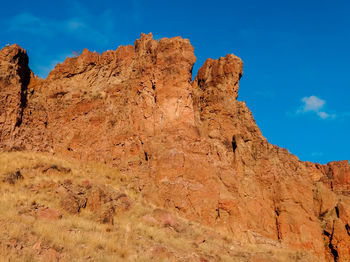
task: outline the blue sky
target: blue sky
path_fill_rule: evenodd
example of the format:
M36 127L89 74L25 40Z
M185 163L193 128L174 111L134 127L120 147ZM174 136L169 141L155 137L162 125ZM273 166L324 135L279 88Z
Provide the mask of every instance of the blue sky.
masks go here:
M151 1L132 0L128 1L79 1L75 0L47 1L27 1L17 0L15 5L9 1L2 3L0 21L0 47L16 42L28 51L30 58L30 67L38 76L45 77L55 64L86 48L100 52L133 43L139 37L141 32L152 32L155 38L179 36L189 39L194 47L197 60L194 70L194 75L207 58L217 58L232 53L242 58L245 66L239 93L239 100L246 101L265 137L272 143L286 148L302 160L324 163L334 160L350 159L350 102L350 2L341 0L325 1L320 0L270 1L251 0L243 1L188 1Z

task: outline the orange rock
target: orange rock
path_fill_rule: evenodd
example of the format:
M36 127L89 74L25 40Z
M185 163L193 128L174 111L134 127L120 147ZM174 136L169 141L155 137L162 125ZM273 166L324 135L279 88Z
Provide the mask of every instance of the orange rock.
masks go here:
M38 252L41 250L41 242L40 241L36 242L33 246L32 249Z
M102 206L98 213L99 217L99 221L100 223L113 225L114 224L114 220L115 208L112 204L104 204L106 205Z
M60 255L61 254L54 249L52 248L49 249L44 251L43 254L43 260L45 261L52 262L59 261Z
M153 225L157 225L158 223L158 222L152 215L148 214L146 214L146 215L142 217L143 221L147 223L148 224Z
M91 182L88 180L84 180L83 182L82 180L82 184L86 189L90 189L91 187Z
M243 73L243 63L237 56L230 55L214 60L209 58L200 69L192 82L192 69L196 59L189 41L180 37L153 40L152 34L142 34L133 46L121 46L117 50L105 52L101 55L85 50L80 56L69 58L57 65L45 80L34 77L28 66L28 58L24 50L16 45L0 50L0 151L20 149L55 153L85 161L102 161L118 167L132 181L129 186L138 191L149 201L165 209L175 210L180 215L231 235L235 241L277 244L290 248L312 252L322 261L336 259L340 261L350 261L349 214L347 205L350 193L350 167L348 161L332 162L326 165L303 162L286 150L268 143L257 126L249 109L244 102L237 101L239 86L239 80ZM87 207L101 215L105 204L114 200L106 190L101 191L86 187ZM176 225L176 219L163 215L164 224ZM109 223L112 215L107 215Z
M104 199L105 195L104 191L99 188L100 187L95 187L88 193L87 208L91 210L91 211L95 211L101 208L101 207L104 203Z
M162 226L169 226L175 228L177 228L179 224L177 219L175 216L168 212L164 210L156 209L154 212L154 214L155 218L159 221Z
M76 198L75 195L71 194L72 193L69 193L62 195L60 202L61 207L66 211L70 213L75 214L79 213L80 211L81 206L79 202L79 199Z
M52 208L40 208L37 212L37 217L41 219L52 220L57 220L61 218L62 218L62 214L57 210Z

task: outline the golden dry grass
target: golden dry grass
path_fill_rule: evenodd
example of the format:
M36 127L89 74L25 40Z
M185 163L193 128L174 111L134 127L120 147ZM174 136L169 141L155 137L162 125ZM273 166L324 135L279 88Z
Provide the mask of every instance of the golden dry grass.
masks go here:
M100 163L82 163L78 161L66 160L46 154L23 152L11 152L9 153L0 153L0 261L66 261L240 261L314 261L309 255L302 253L266 245L242 245L233 241L230 237L221 235L208 228L182 218L176 218L179 226L175 228L158 223L151 223L144 218L152 217L156 207L142 199L129 185L128 178L116 169ZM129 210L117 210L114 216L114 224L101 224L93 218L95 214L87 209L83 209L79 214L71 214L63 211L53 185L59 184L68 179L77 184L81 184L85 179L94 184L105 184L118 191L125 192L133 202ZM61 219L51 221L39 218L28 211L34 204L52 208L60 211L63 215ZM2 179L12 173L19 169L24 178L19 180L12 185ZM71 172L62 172L55 170L46 173L40 172L40 167L45 165L63 167Z

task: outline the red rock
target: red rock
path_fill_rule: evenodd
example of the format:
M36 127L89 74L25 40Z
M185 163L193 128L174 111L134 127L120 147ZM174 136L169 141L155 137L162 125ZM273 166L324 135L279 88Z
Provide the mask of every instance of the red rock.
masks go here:
M177 228L179 224L178 221L178 220L175 216L168 212L164 210L157 209L154 211L154 215L156 219L160 222L162 226L169 226L175 228Z
M118 209L125 211L129 210L132 205L132 201L131 200L127 195L123 194L121 194L117 199L117 203Z
M95 187L88 193L87 208L91 210L91 211L95 211L101 208L105 201L104 202L105 195L104 191L99 188L100 187Z
M82 180L82 184L86 189L90 189L91 187L91 182L88 180L84 180L83 182Z
M59 185L56 190L56 193L63 195L68 194L68 190L64 187L65 186Z
M44 260L48 262L52 262L59 261L60 255L60 253L55 250L56 249L51 248L47 250L46 249L43 253L43 256Z
M113 225L114 224L114 220L115 208L112 204L104 204L106 205L102 206L98 213L100 223Z
M57 210L52 208L40 208L37 212L37 217L41 219L52 220L52 221L57 220L61 218L62 218L62 214Z
M32 249L38 252L39 251L41 250L41 242L39 241L37 242L33 245Z
M1 142L0 149L14 147L13 143L10 141L12 137L16 136L18 132L18 127L21 125L24 111L27 101L27 87L30 80L31 72L28 66L29 60L25 50L15 44L3 48L0 52L0 127L1 125L0 134L0 140Z
M75 214L79 213L80 211L81 206L79 205L79 201L77 200L73 194L69 193L62 195L60 202L60 206L66 211L70 213Z
M158 223L158 222L152 215L148 214L147 214L142 217L142 218L144 222L150 225L157 225Z
M236 101L243 64L237 56L229 55L216 60L208 59L200 69L192 82L192 69L196 59L189 41L180 37L154 40L151 34L143 34L132 46L121 46L117 50L105 52L101 55L86 50L78 57L66 59L62 64L58 64L45 80L34 77L28 66L28 58L24 50L17 46L6 47L0 51L0 151L20 149L55 153L84 161L104 161L119 168L130 182L129 187L139 191L147 200L164 209L175 210L180 215L231 235L235 241L258 243L279 243L288 248L307 251L317 255L321 261L330 260L338 251L338 262L350 260L350 240L347 234L349 212L347 205L350 193L350 167L348 161L334 162L324 165L303 162L286 150L268 143L257 126L249 109L244 102ZM109 193L97 191L92 187L87 195L87 207L101 214L103 205L112 201ZM166 224L176 224L172 218L163 218ZM333 232L332 238L325 236L325 232Z

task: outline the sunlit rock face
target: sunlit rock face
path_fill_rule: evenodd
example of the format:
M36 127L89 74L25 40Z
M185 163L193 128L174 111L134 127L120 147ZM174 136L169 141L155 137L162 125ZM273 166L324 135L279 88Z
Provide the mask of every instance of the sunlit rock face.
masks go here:
M214 60L208 58L192 82L192 69L196 59L190 41L179 37L154 40L151 34L142 34L133 46L122 46L114 51L107 51L101 54L84 50L80 56L69 58L57 65L45 80L34 76L28 66L28 58L25 51L17 45L5 47L0 52L0 151L25 150L49 152L86 161L101 161L117 167L131 178L129 186L154 203L195 221L229 234L237 241L243 243L264 243L284 248L298 249L316 254L321 261L350 261L350 167L348 161L334 162L324 165L301 161L286 150L270 144L262 135L245 103L237 100L240 79L243 73L243 64L240 58L230 55Z

